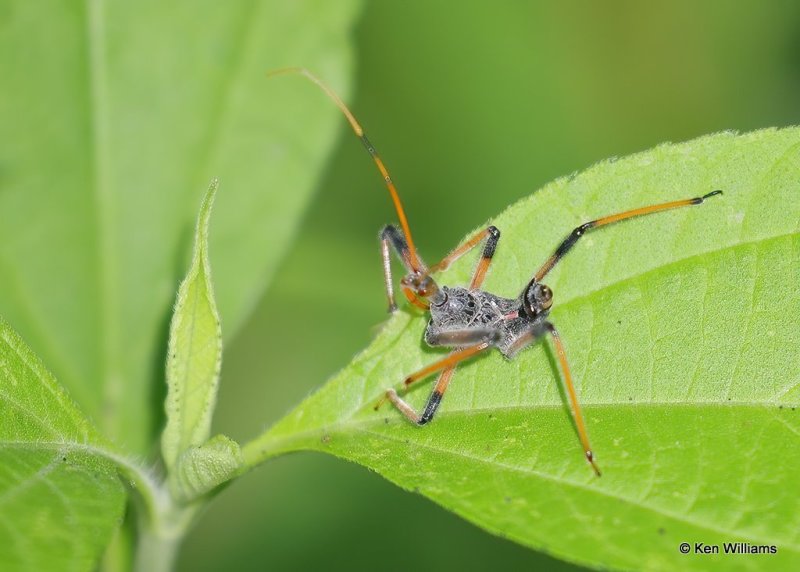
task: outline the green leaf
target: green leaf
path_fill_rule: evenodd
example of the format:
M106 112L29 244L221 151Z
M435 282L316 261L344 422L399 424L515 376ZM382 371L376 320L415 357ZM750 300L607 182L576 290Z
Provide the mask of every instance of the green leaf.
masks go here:
M372 408L386 387L397 386L406 375L444 355L421 342L427 318L414 310L397 312L366 351L271 430L242 448L248 467L275 454L301 449L324 451L366 465L403 487L419 492L491 532L569 560L595 566L660 570L705 569L713 563L732 568L753 566L755 556L683 556L678 549L680 542L776 544L778 554L759 557L773 569L796 569L800 562L800 502L796 490L800 467L800 334L796 321L800 311L800 128L739 134L723 133L596 165L580 175L555 181L492 220L503 233L485 289L510 298L518 295L527 280L572 228L593 218L649 204L702 195L718 187L726 192L700 206L656 214L589 233L546 279L556 295L552 317L564 340L594 449L605 475L597 479L585 462L559 386L560 375L550 343L539 343L507 362L496 351L459 368L432 424L417 428L389 407L376 413ZM466 257L439 279L444 284L466 284L474 266L474 257ZM408 394L412 406L423 407L428 390Z
M218 184L216 179L209 188L200 208L196 227L194 251L190 269L179 289L171 326L167 370L168 393L166 402L167 424L162 437L162 454L169 473L169 480L173 493L179 500L188 501L206 493L231 478L242 464L239 445L221 434L208 441L216 399L222 355L222 333L214 296L208 253L208 231L210 217Z
M184 270L198 188L218 176L227 189L225 205L218 208L212 242L220 312L226 324L226 336L233 336L266 286L292 237L341 122L340 113L313 89L265 77L269 69L298 64L314 69L345 97L352 56L350 33L359 6L356 0L335 3L232 0L225 3L193 0L124 2L102 1L47 3L11 0L0 3L0 68L5 88L0 108L0 220L0 311L16 326L90 416L113 438L141 455L147 452L162 421L160 409L166 330L175 288Z
M199 447L191 447L180 455L177 465L177 472L174 489L176 498L184 502L196 499L231 479L238 471L244 462L238 443L223 435L217 435Z
M215 301L208 256L208 236L209 220L218 184L215 179L210 186L202 202L197 221L192 262L189 270L178 291L171 327L167 363L167 379L168 391L166 402L167 423L162 436L162 455L168 470L172 472L180 455L190 447L200 445L208 439L215 405L222 357L222 337L220 321Z
M6 323L0 318L0 570L88 570L94 566L122 516L126 494L113 460L114 454L35 355Z

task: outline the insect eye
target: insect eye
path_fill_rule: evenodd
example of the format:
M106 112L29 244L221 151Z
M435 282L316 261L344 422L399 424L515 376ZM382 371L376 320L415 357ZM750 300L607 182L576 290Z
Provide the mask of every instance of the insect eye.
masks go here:
M543 309L549 309L552 305L553 295L552 291L548 286L544 285L540 285L539 292L539 296Z

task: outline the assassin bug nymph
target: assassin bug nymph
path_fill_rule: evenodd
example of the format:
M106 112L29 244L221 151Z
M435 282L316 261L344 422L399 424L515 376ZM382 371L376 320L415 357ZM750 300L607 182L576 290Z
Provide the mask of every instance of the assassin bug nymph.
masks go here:
M287 68L275 71L269 75L292 73L303 75L322 89L345 115L357 137L361 140L382 175L391 197L400 223L400 229L390 224L382 229L380 239L386 292L390 313L396 310L390 262L390 248L395 251L407 272L399 284L410 303L431 314L424 336L427 345L454 348L449 355L409 375L404 381L404 389L436 372L441 373L422 413L416 412L393 388L387 389L385 395L375 406L376 410L388 399L404 416L417 425L425 425L433 419L458 364L493 347L509 359L548 333L552 339L562 373L579 439L587 460L597 475L601 474L592 451L562 341L557 329L547 318L553 303L553 292L541 281L573 247L585 233L593 229L631 218L682 207L702 204L706 198L723 193L718 189L702 196L642 207L592 220L575 228L536 272L516 299L505 298L483 291L481 287L500 238L500 231L492 225L476 234L437 263L429 267L421 260L414 245L408 221L395 186L383 162L352 113L335 93L305 68ZM483 243L483 251L468 287L440 287L431 274L447 269L456 259Z

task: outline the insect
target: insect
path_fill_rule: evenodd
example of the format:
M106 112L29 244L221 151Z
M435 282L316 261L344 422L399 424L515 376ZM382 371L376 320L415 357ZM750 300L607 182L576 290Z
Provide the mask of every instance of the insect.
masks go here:
M415 411L394 388L387 389L384 396L375 407L376 411L387 399L410 421L421 426L430 422L434 417L458 364L495 347L508 359L544 336L550 336L556 351L579 439L586 459L598 477L602 475L592 450L561 337L557 329L548 319L553 303L553 292L542 280L588 231L628 219L677 208L702 204L707 198L722 194L722 190L715 190L702 196L641 207L589 221L573 229L525 285L517 298L504 298L485 291L481 288L500 239L500 232L494 225L483 229L434 265L428 267L420 257L414 244L408 221L398 193L386 167L359 123L344 103L328 86L304 68L286 68L269 73L273 75L291 73L303 75L322 89L344 114L356 135L363 143L383 178L397 214L400 226L388 225L379 233L386 293L390 313L397 310L390 261L390 249L394 250L408 273L400 280L400 287L410 303L431 315L423 337L428 345L453 348L449 355L409 375L403 382L403 390L439 371L439 377L422 413ZM446 269L460 257L482 243L483 250L468 287L439 286L432 275Z

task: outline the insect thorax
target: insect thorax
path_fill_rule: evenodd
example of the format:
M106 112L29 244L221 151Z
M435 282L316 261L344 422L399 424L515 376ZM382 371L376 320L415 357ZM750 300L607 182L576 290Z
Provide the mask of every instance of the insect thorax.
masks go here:
M521 305L519 299L508 299L480 290L471 290L461 287L452 287L443 286L437 296L430 308L431 317L425 333L426 342L431 345L451 345L436 340L437 336L444 333L470 330L487 332L489 342L505 354L511 344L525 331L530 327L532 321L523 316L518 315Z

